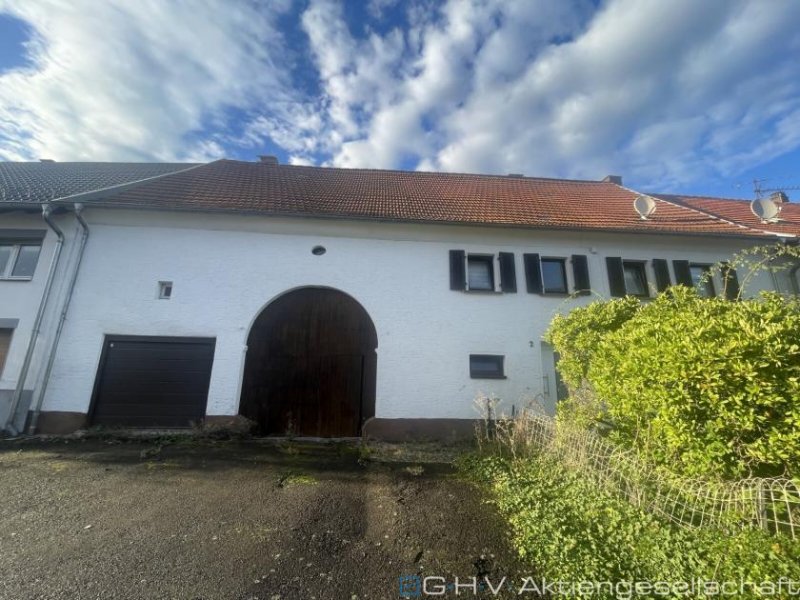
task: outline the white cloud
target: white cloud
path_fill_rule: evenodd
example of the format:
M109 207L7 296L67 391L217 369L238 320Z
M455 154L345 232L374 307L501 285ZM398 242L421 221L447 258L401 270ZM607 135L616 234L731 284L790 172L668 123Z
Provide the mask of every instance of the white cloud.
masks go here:
M33 61L33 67L0 75L0 157L8 159L53 158L63 160L167 160L216 157L222 148L208 140L191 141L209 124L223 124L225 108L247 109L266 99L287 102L286 74L278 63L282 50L281 35L275 26L275 17L288 7L283 0L260 6L216 0L97 2L86 0L5 1L0 1L0 10L30 23L36 34L29 47Z
M334 165L392 167L408 162L424 169L489 172L521 172L540 175L594 178L617 171L642 184L670 187L740 172L800 146L800 31L800 4L787 0L766 3L755 0L660 1L611 0L596 11L588 4L545 1L452 1L432 13L427 3L410 8L411 24L404 33L405 51L395 48L391 61L380 61L370 46L352 38L335 4L312 1L311 12L325 6L325 35L308 32L320 59L333 47L337 69L321 69L332 111L327 116L342 142L331 147ZM372 88L392 90L381 95L353 84L378 64ZM339 85L335 78L343 72L347 84Z

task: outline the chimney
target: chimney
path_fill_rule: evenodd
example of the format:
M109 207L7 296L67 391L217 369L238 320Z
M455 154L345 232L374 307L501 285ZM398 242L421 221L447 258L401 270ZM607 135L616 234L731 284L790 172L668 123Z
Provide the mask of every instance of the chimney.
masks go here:
M39 158L40 162L41 163L52 163L57 162L53 159Z
M790 201L788 196L782 191L776 191L771 194L769 198L774 203L778 204L787 203Z
M262 164L274 166L279 164L277 156L272 155L258 155L259 161Z
M608 175L602 179L602 182L612 183L618 185L622 186L622 176L618 175Z

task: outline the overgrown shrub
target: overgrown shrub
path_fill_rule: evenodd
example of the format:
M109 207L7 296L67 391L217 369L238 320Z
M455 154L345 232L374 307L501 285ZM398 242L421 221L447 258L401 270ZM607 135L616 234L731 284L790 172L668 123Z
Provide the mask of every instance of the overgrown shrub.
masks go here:
M616 442L639 450L648 461L668 466L680 474L722 477L787 474L797 476L800 463L800 302L767 292L755 299L733 302L718 298L700 298L694 290L677 285L643 306L634 298L595 303L554 319L547 337L561 357L559 369L571 390L571 398L559 408L559 418L568 418L580 425L602 421Z
M573 390L580 387L587 375L589 367L600 344L606 335L617 330L640 310L642 304L637 298L629 296L608 301L597 301L583 307L576 308L565 315L556 315L545 336L545 341L552 345L559 355L559 372L564 382Z
M653 462L668 465L688 475L739 477L751 474L765 475L796 474L800 459L800 303L768 292L757 299L732 303L718 298L699 298L696 292L679 285L662 294L618 328L603 335L601 341L595 345L587 376L595 393L604 403L613 439L629 447L635 447Z
M680 528L660 521L623 500L595 487L550 456L512 460L495 455L486 457L472 456L461 462L462 471L489 488L492 501L509 523L512 540L520 555L530 563L537 577L552 581L578 582L583 581L620 582L639 581L681 583L699 580L723 582L778 582L782 577L800 581L800 544L783 538L773 538L758 530L738 530L727 532L715 529ZM691 595L678 593L672 596L642 594L637 598L691 597L707 597L702 594ZM751 598L761 597L750 588L736 597ZM631 597L613 594L593 595L597 598Z

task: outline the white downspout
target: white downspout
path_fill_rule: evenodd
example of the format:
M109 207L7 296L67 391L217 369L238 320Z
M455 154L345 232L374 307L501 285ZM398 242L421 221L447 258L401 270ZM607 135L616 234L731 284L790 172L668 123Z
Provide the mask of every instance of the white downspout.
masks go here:
M74 214L82 229L80 243L75 265L73 269L67 291L59 317L57 328L49 352L43 378L34 395L33 412L28 431L29 435L35 433L43 402L56 354L61 335L74 291L89 234L89 227L82 215L84 205L77 202L74 206Z
M64 242L64 235L61 229L51 219L52 209L51 205L43 205L42 210L42 216L47 225L57 236L56 246L52 256L45 285L36 316L23 363L12 398L9 412L3 427L7 431L16 436L19 432L16 428L14 422L15 416L19 406L25 383L38 339L46 307L48 302Z

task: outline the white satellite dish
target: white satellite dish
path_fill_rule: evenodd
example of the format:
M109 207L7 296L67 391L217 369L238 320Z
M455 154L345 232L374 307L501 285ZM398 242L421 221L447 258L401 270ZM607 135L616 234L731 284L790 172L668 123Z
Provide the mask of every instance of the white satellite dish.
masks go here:
M655 212L657 206L655 201L652 197L644 195L640 195L635 198L633 205L636 212L640 215L641 219L645 220Z
M778 204L771 198L759 198L751 201L751 212L763 222L777 222L782 206Z

